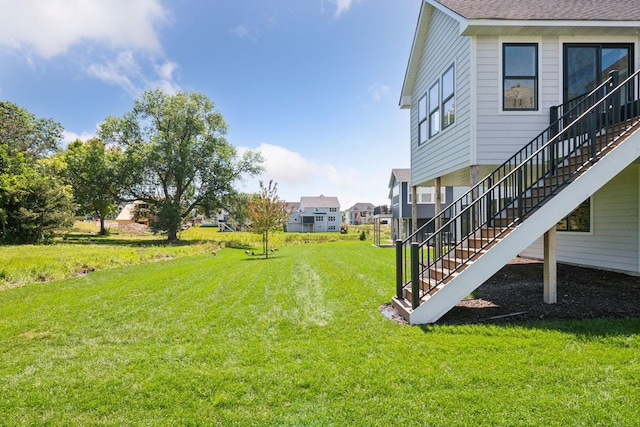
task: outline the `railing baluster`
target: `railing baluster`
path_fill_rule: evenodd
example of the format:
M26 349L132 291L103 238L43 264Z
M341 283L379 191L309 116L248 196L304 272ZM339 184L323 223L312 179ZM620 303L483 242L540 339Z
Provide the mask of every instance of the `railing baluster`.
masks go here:
M411 242L411 274L412 296L412 307L413 309L417 308L420 304L420 300L421 296L420 294L419 265L419 255L420 243L416 242Z
M483 245L470 245L470 238L484 227L503 228L513 223L517 215L518 221L522 221L532 209L536 208L549 198L572 177L576 170L590 159L597 160L598 153L612 143L619 133L638 122L637 117L640 113L640 70L619 85L615 73L604 83L587 96L566 104L555 110L556 118L550 126L483 180L403 241L396 241L396 293L398 298L402 298L409 273L412 293L412 307L417 308L422 297L421 274L429 290L445 279L447 273L442 260L456 258L456 249L465 245L472 249L463 261L464 265ZM415 240L429 229L434 229L434 233L420 243ZM495 218L505 219L507 224L496 226ZM437 280L432 280L430 268L439 273ZM557 173L560 166L567 172ZM541 189L533 193L534 186Z
M403 290L404 286L403 275L403 244L401 239L397 239L395 243L396 253L396 295L398 299L404 299Z

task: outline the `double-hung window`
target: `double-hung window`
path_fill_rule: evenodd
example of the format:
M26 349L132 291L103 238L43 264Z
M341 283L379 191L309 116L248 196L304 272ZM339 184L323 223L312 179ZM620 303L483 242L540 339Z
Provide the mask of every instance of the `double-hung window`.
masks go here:
M523 44L503 44L503 110L538 110L538 45L535 43Z
M428 129L427 114L427 96L426 94L419 100L418 107L418 118L419 126L418 124L419 134L419 144L422 144L426 142L428 138L428 134L427 127Z
M438 79L432 86L431 86L428 93L429 103L429 137L432 137L439 133L440 129L440 114L439 91L440 83Z
M429 88L427 92L419 99L418 106L418 132L419 144L423 144L430 138L434 137L442 130L452 125L455 121L455 66L452 64Z
M455 88L454 65L451 65L442 76L442 129L445 129L454 123L455 119Z

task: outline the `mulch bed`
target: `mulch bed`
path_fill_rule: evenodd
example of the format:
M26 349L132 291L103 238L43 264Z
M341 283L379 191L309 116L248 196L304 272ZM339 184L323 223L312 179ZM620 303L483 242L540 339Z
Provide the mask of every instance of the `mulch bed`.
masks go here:
M475 293L476 298L462 301L439 320L437 324L500 323L519 323L523 322L599 318L619 318L640 317L640 277L630 276L625 274L562 264L558 264L557 304L547 304L543 303L543 263L539 261L516 258L479 287Z

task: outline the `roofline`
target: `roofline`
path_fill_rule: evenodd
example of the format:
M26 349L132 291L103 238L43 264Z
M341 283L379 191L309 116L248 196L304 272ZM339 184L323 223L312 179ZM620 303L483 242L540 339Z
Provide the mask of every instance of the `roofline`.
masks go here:
M409 78L409 74L412 64L414 60L414 53L419 34L419 30L421 26L421 22L423 17L423 8L425 7L425 3L426 2L422 1L417 21L413 39L405 72L405 76L404 78L399 101L399 105L401 109L409 108L411 103L410 100L410 95L406 95L405 94L405 90ZM409 97L408 106L406 100L407 96Z
M498 19L468 19L441 4L435 0L423 0L421 6L405 74L399 100L399 108L404 109L410 108L412 103L411 94L412 88L409 88L409 80L414 77L411 74L416 65L415 62L420 60L415 48L425 35L420 32L426 12L425 8L430 7L444 13L459 23L460 27L460 34L468 36L474 34L480 29L484 27L549 27L553 28L580 27L596 28L601 27L614 27L631 29L640 27L640 20L552 20Z

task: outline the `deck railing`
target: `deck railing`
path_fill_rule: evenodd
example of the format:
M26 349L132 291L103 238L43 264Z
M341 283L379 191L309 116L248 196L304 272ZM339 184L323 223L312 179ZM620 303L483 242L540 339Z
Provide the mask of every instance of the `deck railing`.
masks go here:
M411 306L416 309L423 297L451 279L453 274L461 270L515 226L557 193L564 185L584 170L624 132L636 123L640 104L640 72L636 72L615 88L610 81L599 97L586 96L503 164L406 239L396 241L396 295L403 300L406 286L411 291ZM436 230L427 236L426 230Z

